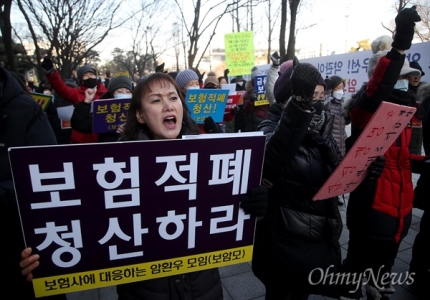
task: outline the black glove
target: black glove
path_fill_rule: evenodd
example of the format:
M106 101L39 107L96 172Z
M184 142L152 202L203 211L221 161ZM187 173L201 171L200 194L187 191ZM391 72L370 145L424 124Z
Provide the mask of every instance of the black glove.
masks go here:
M46 56L41 64L42 68L48 73L52 72L54 70L54 66L51 58L47 57Z
M224 76L228 82L228 80L229 68L228 70L227 68L224 72Z
M260 217L264 215L266 211L267 207L268 197L268 190L266 186L262 185L258 187L249 189L246 195L241 198L240 206L245 212L245 213Z
M368 176L369 179L377 179L381 176L385 165L386 159L384 156L378 156L371 164L369 167L369 171Z
M399 12L395 19L396 27L395 32L394 39L391 45L394 49L405 50L410 49L412 41L414 36L415 22L422 21L416 10L416 6L412 6L411 8L406 8Z
M280 57L277 51L275 51L270 57L270 59L272 60L272 64L275 68L276 67L280 65Z
M162 73L164 72L164 68L165 64L163 61L163 63L156 67L155 72L158 73L158 72Z
M203 82L203 78L205 74L205 72L203 72L199 77L199 83L202 83Z
M217 124L216 124L211 116L209 116L204 119L204 129L206 133L222 133L221 127Z

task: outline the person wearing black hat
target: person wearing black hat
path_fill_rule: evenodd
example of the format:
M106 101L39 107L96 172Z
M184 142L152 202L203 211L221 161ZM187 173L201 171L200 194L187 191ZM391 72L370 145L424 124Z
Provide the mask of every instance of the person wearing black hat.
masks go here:
M430 180L430 172L426 172L421 174L416 184L414 191L414 208L422 210L423 212L420 223L419 231L415 238L412 249L412 255L409 268L409 272L415 274L414 281L411 285L412 290L417 298L419 300L428 298L428 285L430 281L430 245L428 241L430 240L430 202L429 200L430 188L429 184ZM427 156L430 156L430 83L423 83L418 90L417 97L417 101L421 103L423 114L423 119L422 123L424 151Z
M421 104L419 101L417 93L419 88L425 82L421 82L421 79L425 74L417 61L413 61L409 64L411 68L418 69L421 73L420 75L416 74L412 74L408 75L409 84L408 87L408 92L414 97L417 102L418 110L417 119L413 121L412 128L413 126L411 141L409 149L411 153L420 155L422 154L423 138L423 132L422 123L423 111L421 108Z
M80 67L77 71L78 80L80 87L76 88L69 87L61 77L59 73L55 68L52 59L49 57L45 57L41 65L46 72L46 76L52 88L59 96L73 104L81 102L85 100L85 91L88 89L95 89L95 94L94 98L97 99L107 91L104 85L97 80L97 73L95 69L87 65ZM84 134L72 129L71 143L88 143L97 142L97 135L92 133Z
M416 69L420 71L422 73L418 76L408 76L409 83L408 90L409 92L413 94L413 96L416 96L418 88L422 84L421 79L425 74L425 72L423 72L422 68L417 61L414 61L410 62L410 67Z
M85 93L86 97L85 100L76 104L71 120L71 125L73 129L85 134L92 133L92 123L91 102L95 100L94 98L95 94L92 89L87 89ZM128 98L132 98L133 82L126 76L111 77L107 92L101 95L99 99ZM98 142L113 142L119 139L121 129L117 132L98 133Z
M257 222L252 262L252 269L256 277L260 279L266 288L266 299L307 299L310 294L319 294L336 298L338 294L337 285L323 284L312 270L319 268L333 272L340 268L341 258L339 239L342 229L342 222L336 198L314 201L313 197L335 169L342 157L331 132L333 116L323 111L323 98L326 85L317 69L312 64L300 63L295 59L294 64L287 68L275 83L274 90L276 102L271 105L269 119L262 121L258 129L266 134L266 145L262 181L268 188L268 197L267 210L262 219ZM272 271L275 265L277 272Z

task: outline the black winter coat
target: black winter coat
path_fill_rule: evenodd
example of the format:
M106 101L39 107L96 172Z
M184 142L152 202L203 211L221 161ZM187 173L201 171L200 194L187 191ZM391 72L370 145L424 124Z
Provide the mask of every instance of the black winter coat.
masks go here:
M340 161L342 157L332 136L333 115L326 113L326 120L320 133L307 129L314 113L302 111L291 99L283 111L275 102L271 107L269 120L260 123L259 130L264 132L267 138L263 175L263 182L270 186L268 197L268 209L265 216L257 224L252 267L255 275L265 284L284 284L286 289L303 293L318 294L337 297L337 287L333 285L310 285L308 278L313 269L320 268L334 272L340 267L341 259L339 240L342 228L342 223L336 198L315 201L311 199L328 178ZM321 277L321 272L311 274L315 284Z
M430 157L430 83L426 83L428 84L422 85L419 96L417 100L422 101L423 113L423 123L422 121L423 138L424 152L427 157ZM430 194L430 189L429 185L430 179L430 168L427 168L427 171L423 172L417 182L414 192L414 207L427 211L430 211L430 203L428 195Z
M32 284L26 281L21 274L21 270L19 266L20 259L20 254L25 248L18 211L9 160L8 149L12 147L19 147L45 145L53 145L57 144L55 135L46 115L39 104L34 101L30 96L26 95L21 87L10 72L0 67L0 206L0 238L6 246L2 248L2 255L6 258L2 263L2 270L8 275L3 277L2 283L3 287L14 286L13 299L36 299L34 295ZM66 299L65 295L59 295L48 299Z
M223 292L218 268L206 270L148 280L125 284L117 286L118 300L223 300ZM135 140L149 140L150 138L142 132L141 130ZM190 131L186 134L192 134Z

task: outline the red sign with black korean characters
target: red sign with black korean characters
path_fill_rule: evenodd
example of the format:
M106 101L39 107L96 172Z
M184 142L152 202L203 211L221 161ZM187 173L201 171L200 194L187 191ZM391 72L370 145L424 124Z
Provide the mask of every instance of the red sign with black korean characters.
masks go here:
M10 148L9 154L26 247L33 247L33 252L40 255L40 266L35 269L33 283L37 297L89 289L180 274L244 262L251 261L255 218L246 214L238 205L243 194L260 183L264 152L265 137L257 132L254 136L237 134L221 135L212 134L209 138L195 139L144 141Z
M405 127L409 124L417 108L404 106L386 102L382 102L362 132L357 140L339 165L313 198L313 200L319 200L337 196L352 192L363 180L367 174L368 168L370 165L378 156L382 156L395 141Z

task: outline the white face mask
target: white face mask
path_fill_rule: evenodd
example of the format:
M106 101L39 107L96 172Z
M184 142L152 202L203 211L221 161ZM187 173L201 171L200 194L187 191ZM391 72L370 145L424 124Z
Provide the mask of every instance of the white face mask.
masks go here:
M132 96L131 94L116 94L113 96L117 99L130 98L131 100Z
M191 86L187 88L187 90L200 89L200 87L198 86Z
M344 93L342 90L335 90L337 91L333 91L333 96L335 99L339 99L339 100L343 97Z
M406 79L401 79L397 81L394 87L394 89L405 91L409 91L408 90L409 81Z

